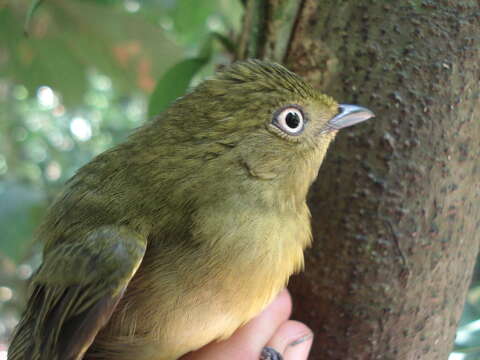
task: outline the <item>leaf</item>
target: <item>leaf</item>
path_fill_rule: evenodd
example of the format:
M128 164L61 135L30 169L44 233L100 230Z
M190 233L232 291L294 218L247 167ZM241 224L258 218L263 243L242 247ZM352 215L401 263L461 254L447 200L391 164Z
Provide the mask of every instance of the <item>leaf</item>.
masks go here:
M29 34L29 29L30 23L35 12L41 4L44 1L42 0L32 0L29 10L27 14L26 19L24 25L24 32L25 36L28 36Z
M214 37L210 34L206 39L206 40L201 47L198 56L198 58L206 59L207 62L210 58L211 58L213 50L213 43Z
M25 86L30 94L34 94L39 86L48 85L61 95L63 105L74 106L83 103L85 91L88 87L88 70L95 69L112 80L112 86L118 94L130 94L136 92L150 93L154 88L156 81L163 72L182 58L183 48L165 36L165 31L158 26L147 22L140 12L133 14L128 13L120 6L108 6L104 1L44 1L31 20L28 39L23 36L23 23L30 1L24 0L16 0L17 6L0 7L0 54L6 54L5 61L0 64L2 76L8 81Z
M209 61L209 57L197 57L184 60L171 67L159 80L150 98L148 109L148 115L150 118L162 112L173 101L185 93L194 75Z
M212 36L217 40L218 40L221 45L231 54L235 54L236 52L236 46L234 42L226 36L218 32L212 32Z
M217 10L217 1L213 0L206 0L202 1L194 0L177 0L175 3L175 7L173 10L172 16L175 26L176 31L178 35L185 43L193 45L198 44L198 40L201 39L208 35L209 31L208 25L208 18Z

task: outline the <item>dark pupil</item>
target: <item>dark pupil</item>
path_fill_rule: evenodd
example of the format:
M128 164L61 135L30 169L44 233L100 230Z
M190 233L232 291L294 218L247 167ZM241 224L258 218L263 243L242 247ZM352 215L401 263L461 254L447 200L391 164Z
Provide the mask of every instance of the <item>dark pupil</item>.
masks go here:
M298 127L300 123L300 119L297 113L289 112L286 116L285 121L288 126L293 129L297 128Z

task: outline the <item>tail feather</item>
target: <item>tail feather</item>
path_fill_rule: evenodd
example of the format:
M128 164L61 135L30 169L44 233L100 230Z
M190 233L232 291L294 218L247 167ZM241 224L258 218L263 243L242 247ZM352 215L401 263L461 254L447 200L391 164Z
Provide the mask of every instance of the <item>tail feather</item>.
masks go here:
M35 347L32 322L27 318L24 317L18 325L13 335L12 340L9 346L7 360L40 360L38 353L35 351Z

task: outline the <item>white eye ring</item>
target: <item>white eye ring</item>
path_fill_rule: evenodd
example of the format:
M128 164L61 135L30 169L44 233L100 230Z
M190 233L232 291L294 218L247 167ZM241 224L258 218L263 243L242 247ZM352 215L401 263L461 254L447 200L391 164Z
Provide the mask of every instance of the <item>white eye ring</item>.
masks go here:
M298 135L303 132L305 123L303 114L300 109L294 106L290 106L283 108L276 112L273 119L273 124L277 126L281 130L290 135Z

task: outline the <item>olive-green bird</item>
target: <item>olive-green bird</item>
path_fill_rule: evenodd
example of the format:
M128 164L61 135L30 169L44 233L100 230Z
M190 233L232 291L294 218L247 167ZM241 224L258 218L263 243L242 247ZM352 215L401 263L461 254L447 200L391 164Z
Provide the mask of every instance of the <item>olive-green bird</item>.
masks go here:
M303 267L303 251L311 242L310 214L306 202L307 191L315 178L328 147L338 130L372 117L372 112L362 107L338 104L331 98L318 92L293 73L275 63L252 60L236 63L176 101L159 117L140 128L123 143L101 154L78 171L51 207L38 234L44 244L43 263L33 277L28 304L10 345L8 360L173 360L212 341L226 338L266 307L286 284L289 276Z

